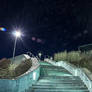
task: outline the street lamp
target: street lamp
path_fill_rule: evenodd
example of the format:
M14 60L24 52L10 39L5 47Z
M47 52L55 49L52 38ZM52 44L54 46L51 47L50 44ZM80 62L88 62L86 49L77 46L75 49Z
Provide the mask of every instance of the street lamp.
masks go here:
M17 38L20 38L21 36L21 31L19 30L17 30L13 32L13 34L15 37L14 47L13 52L13 60L15 57L15 52L16 48Z

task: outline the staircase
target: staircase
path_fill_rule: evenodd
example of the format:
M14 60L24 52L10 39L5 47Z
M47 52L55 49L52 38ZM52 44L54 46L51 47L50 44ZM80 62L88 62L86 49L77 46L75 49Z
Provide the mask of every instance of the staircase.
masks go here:
M61 67L57 67L52 65L45 62L43 63L41 63L41 75L39 79L36 83L37 84L32 85L32 87L31 87L29 92L89 92L87 88L82 81L78 76L74 76L69 72L63 68Z

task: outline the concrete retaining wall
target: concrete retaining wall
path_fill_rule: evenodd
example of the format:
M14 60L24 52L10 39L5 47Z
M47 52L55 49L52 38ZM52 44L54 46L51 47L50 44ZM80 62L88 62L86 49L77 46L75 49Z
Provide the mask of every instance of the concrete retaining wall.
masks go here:
M32 72L30 72L27 74L26 74L23 76L16 79L8 80L10 79L0 79L0 92L26 92L29 88L29 87L33 86L31 85L33 84L38 80L40 72L40 68L38 68Z
M16 77L18 78L12 79L0 79L0 92L27 92L27 91L32 85L33 84L37 81L40 75L40 70L39 61L38 63L36 58L32 58L32 67L25 73L20 76ZM24 54L16 57L15 58L14 62L20 64L18 63L22 63L20 62L26 59L29 59L30 57L28 55ZM13 60L12 58L11 60Z

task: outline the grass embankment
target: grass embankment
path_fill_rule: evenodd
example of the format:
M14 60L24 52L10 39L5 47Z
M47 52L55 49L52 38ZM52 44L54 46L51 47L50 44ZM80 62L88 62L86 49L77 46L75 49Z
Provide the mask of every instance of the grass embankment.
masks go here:
M1 60L0 61L0 78L9 79L17 77L21 75L26 72L30 67L31 69L32 63L29 59L21 62L22 63L18 65L14 64L11 64L11 61L9 59L5 59L5 58Z
M56 53L54 56L54 60L57 61L62 61L60 60L68 62L78 67L85 67L91 71L92 73L92 51L91 51L84 53L83 53L79 51L73 51L69 52L65 51L64 52Z

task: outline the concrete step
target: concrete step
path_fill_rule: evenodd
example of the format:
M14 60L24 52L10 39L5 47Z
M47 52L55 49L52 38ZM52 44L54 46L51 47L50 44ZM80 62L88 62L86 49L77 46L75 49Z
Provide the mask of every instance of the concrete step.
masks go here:
M61 79L59 80L63 79L61 80L69 79L75 80L79 79L77 80L81 79L77 76L60 76L54 75L56 76L40 76L40 79Z
M44 89L40 88L42 89L38 88L34 88L33 90L32 88L32 92L90 92L86 89L65 89L59 88L61 89L57 88L59 89L56 88L51 89L53 88L49 89L51 88L48 89Z
M52 80L54 81L50 80L40 79L42 80L38 80L38 82L51 83L84 83L80 80L75 81L77 80L71 80L71 81L67 79L68 80Z
M81 86L85 84L79 83L75 83L77 84L71 83L43 83L45 82L41 83L37 82L36 85L41 85L48 86L55 85L59 86L57 85L66 86Z
M41 65L41 68L46 68L57 69L65 69L63 67L59 66L55 66L51 65L53 66L47 65Z
M41 71L45 71L49 72L47 71L59 72L65 72L70 73L70 72L64 69L55 69L47 68L49 69L43 68L41 68Z
M47 89L52 88L70 88L68 89L75 88L81 88L85 89L87 87L85 85L77 86L67 86L55 85L49 85L51 86L47 85L48 86L40 85L33 85L32 88L49 88Z
M74 76L68 71L62 67L53 66L53 65L43 62L41 64L41 74L39 80L33 85L32 86L28 92L89 92L87 88L80 78L78 76Z
M73 76L69 73L65 72L44 72L40 75L43 76L53 76L51 75L56 76L54 75L61 76Z
M64 69L60 69L54 68L55 69L49 68L42 68L41 66L41 70L49 71L47 70L51 71L55 70L53 71L62 71L60 72L64 71L68 71Z
M43 80L48 81L50 80L51 81L81 81L81 79L80 78L76 79L78 78L50 78L44 77L40 77L40 79L38 80L45 81ZM64 77L63 75L62 77Z
M45 62L44 62L40 62L41 67L43 65L52 66L54 66L49 63Z

